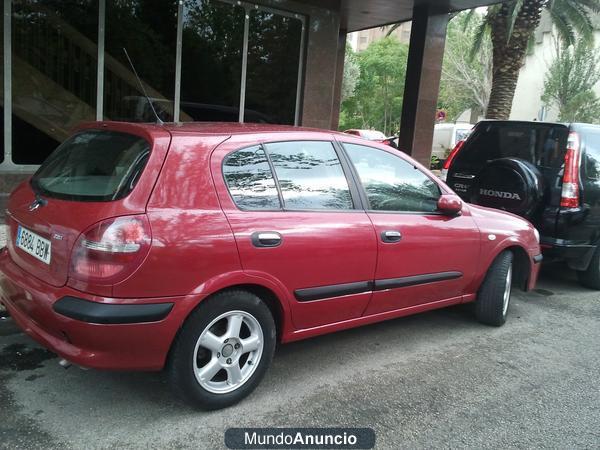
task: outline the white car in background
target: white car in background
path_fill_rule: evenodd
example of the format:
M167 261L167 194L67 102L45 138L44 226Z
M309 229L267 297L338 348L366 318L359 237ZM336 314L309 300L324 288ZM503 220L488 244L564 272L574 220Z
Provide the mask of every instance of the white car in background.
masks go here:
M455 146L459 142L466 139L471 132L474 125L467 123L441 123L435 125L434 130L432 149L432 157L436 157L440 162L440 163L444 161Z

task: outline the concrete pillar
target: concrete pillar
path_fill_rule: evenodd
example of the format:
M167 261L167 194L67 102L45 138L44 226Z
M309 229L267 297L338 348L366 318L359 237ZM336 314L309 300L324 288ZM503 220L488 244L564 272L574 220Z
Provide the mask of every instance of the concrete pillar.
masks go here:
M447 13L436 12L430 5L419 5L414 7L405 85L400 131L399 148L412 156L427 167L429 167L433 137L433 133L443 58L447 26L449 18Z

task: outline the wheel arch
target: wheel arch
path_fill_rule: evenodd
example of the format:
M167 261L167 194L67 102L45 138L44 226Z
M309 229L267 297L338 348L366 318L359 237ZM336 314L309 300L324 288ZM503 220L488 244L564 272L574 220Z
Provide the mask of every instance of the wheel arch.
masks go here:
M532 270L531 262L525 247L518 242L513 240L506 240L494 248L489 254L490 256L486 259L481 261L482 265L485 269L475 279L468 292L478 292L491 266L501 253L507 250L513 252L513 285L519 286L519 289L526 291Z
M513 285L518 286L520 290L526 291L531 271L531 263L527 251L522 247L518 245L512 245L503 249L502 251L508 250L513 253Z

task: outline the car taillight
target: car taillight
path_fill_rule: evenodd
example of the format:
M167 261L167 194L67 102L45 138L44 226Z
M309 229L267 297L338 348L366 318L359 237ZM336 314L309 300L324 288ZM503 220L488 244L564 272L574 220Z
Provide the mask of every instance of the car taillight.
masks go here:
M580 142L579 135L575 132L570 132L567 145L567 150L565 154L565 159L563 179L560 206L567 208L575 208L579 206L579 177L580 155Z
M71 258L70 277L88 283L111 284L122 281L137 269L147 254L151 243L150 225L145 215L138 215L134 216L125 216L109 219L95 225L83 233L76 242Z
M453 160L456 156L462 147L465 141L463 140L462 140L458 142L457 143L448 156L444 162L442 169L440 178L444 181L446 181L448 172L449 169Z

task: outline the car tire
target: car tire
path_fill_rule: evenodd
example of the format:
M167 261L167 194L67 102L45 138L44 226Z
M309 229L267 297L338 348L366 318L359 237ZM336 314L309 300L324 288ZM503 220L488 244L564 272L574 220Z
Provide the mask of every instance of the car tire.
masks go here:
M587 269L583 271L577 271L578 280L582 286L592 289L600 290L600 246L595 250Z
M167 374L171 387L180 398L198 408L206 410L221 409L237 403L252 392L259 384L271 363L276 344L276 326L272 315L266 304L257 296L247 291L233 290L217 294L201 303L185 322L171 349L167 369Z
M512 272L513 254L509 251L502 251L496 258L490 267L479 290L475 304L475 315L479 322L493 326L500 326L504 324L506 320L510 299L512 283Z

